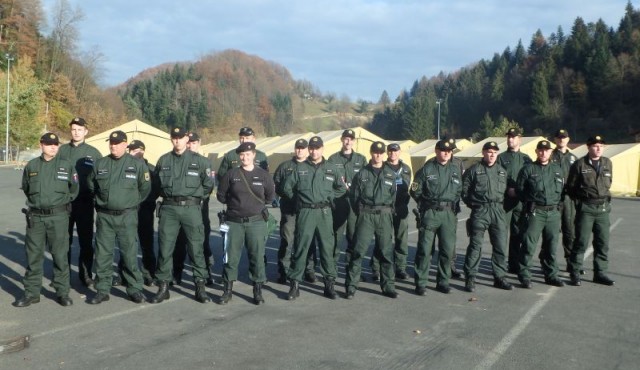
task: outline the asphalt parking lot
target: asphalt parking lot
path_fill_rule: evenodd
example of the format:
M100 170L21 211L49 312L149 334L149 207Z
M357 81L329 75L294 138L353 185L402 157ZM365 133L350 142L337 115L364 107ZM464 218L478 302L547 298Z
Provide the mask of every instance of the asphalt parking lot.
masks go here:
M208 289L214 303L200 304L193 299L194 284L186 278L182 287L173 287L170 300L157 305L131 303L122 287L112 288L112 300L95 306L84 303L94 292L81 286L73 272L71 297L75 305L64 308L55 303L53 290L48 286L51 269L50 257L45 264L45 279L41 302L26 308L15 308L10 304L22 294L21 278L24 273L24 218L20 212L25 198L19 188L20 172L6 167L0 170L0 341L23 335L30 335L30 346L22 351L0 355L0 369L176 369L275 369L636 369L640 367L640 255L637 229L640 216L640 203L634 199L614 199L611 217L610 277L617 281L614 288L593 284L590 252L585 263L586 271L582 286L557 288L545 285L538 261L534 261L533 289L498 290L492 287L488 238L485 245L477 289L473 294L465 292L463 280L452 280L452 293L447 295L434 291L435 273L433 269L427 294L423 298L413 294L412 280L396 282L399 297L395 300L382 296L376 283L364 282L353 300L339 299L332 301L322 296L323 283L301 284L301 296L293 303L286 300L287 286L277 284L276 254L278 241L274 234L268 244L268 276L270 281L264 293L266 305L256 306L251 303L252 294L243 257L240 280L234 287L234 299L224 307L216 303L221 293L220 284ZM458 266L462 265L467 242L462 223L470 212L461 213L457 242ZM214 267L217 279L221 272L221 242L218 232L212 232L211 239L216 263ZM410 263L413 262L417 233L413 221L410 226ZM212 229L217 230L218 201L211 200ZM339 293L344 292L344 266L340 266ZM564 272L565 264L559 247L559 268ZM156 289L145 288L149 298ZM515 276L509 276L509 281L517 283Z

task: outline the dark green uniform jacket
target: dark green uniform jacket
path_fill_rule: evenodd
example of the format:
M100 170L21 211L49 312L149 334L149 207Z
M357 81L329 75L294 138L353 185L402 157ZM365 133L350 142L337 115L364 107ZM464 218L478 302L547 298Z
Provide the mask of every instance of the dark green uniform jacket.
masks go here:
M435 161L429 161L414 175L414 181L411 186L410 194L422 210L427 206L436 202L449 202L454 203L459 200L462 188L462 180L459 166L449 161L444 166Z
M385 165L395 172L395 183L397 188L396 192L395 209L396 216L405 217L408 215L408 204L410 200L409 189L411 182L412 173L411 172L411 168L400 160L398 165L393 165L385 161Z
M24 168L22 180L22 189L27 197L27 207L39 209L49 209L61 206L69 203L77 197L79 189L78 180L78 176L73 166L69 161L58 156L49 161L45 161L42 156L31 160Z
M328 161L334 164L340 173L340 179L345 184L347 189L350 188L354 177L368 162L365 156L357 152L353 151L351 155L346 155L341 152L333 153L328 159Z
M516 191L520 200L524 203L534 203L540 206L546 206L557 205L561 202L561 198L564 186L564 181L561 167L557 163L551 162L544 166L537 161L532 163L525 165L518 176Z
M284 191L284 184L286 179L294 172L296 168L298 163L294 156L292 159L284 162L279 165L274 173L273 178L275 185L275 190L277 195L281 197L280 202L280 208L282 212L289 214L294 214L296 210L295 205L295 201L285 196Z
M570 197L576 200L606 200L610 198L610 189L612 182L612 163L610 159L606 157L600 157L598 170L593 166L591 161L587 155L574 163L570 170L567 182L567 190Z
M75 171L78 173L79 189L78 200L83 200L91 197L90 193L88 189L88 184L87 180L90 173L92 172L95 161L103 157L102 156L99 151L94 147L84 142L76 146L71 143L61 145L58 152L57 157L68 160L75 167Z
M393 207L394 205L397 186L395 182L396 176L395 172L388 166L384 165L380 168L376 169L372 165L368 164L365 168L360 171L354 178L352 185L351 199L355 210L359 210L363 206L386 206Z
M90 191L95 194L96 208L110 210L123 210L136 207L147 198L151 190L150 174L145 163L127 153L121 157L116 159L111 156L104 157L96 161L93 172L90 174L88 183Z
M199 154L187 150L180 155L172 151L160 157L156 165L155 171L160 183L160 195L164 197L190 197L203 198L209 196L213 189L214 184L210 164L208 160Z
M483 160L469 167L465 173L463 180L462 199L467 206L471 208L484 203L502 203L504 199L504 194L506 189L507 177L507 173L506 169L497 163L490 167Z
M345 190L343 183L339 177L340 173L335 165L323 159L320 164L314 164L308 159L298 164L296 169L291 176L286 179L283 189L283 193L287 198L294 199L299 203L304 204L317 204L330 202L335 198L344 194Z

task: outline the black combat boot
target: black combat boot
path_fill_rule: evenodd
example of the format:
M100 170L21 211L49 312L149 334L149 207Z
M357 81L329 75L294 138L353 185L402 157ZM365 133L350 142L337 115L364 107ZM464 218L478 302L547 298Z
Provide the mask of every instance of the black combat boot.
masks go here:
M324 296L331 299L336 299L337 295L335 291L335 281L332 279L325 279L324 282L325 287L324 292Z
M168 283L165 281L159 281L158 284L158 291L156 295L150 300L150 303L159 303L170 298L170 296L168 288Z
M228 303L232 298L233 281L225 281L224 284L224 290L222 295L220 299L220 304L224 305Z
M288 293L287 298L289 300L295 300L298 296L299 298L299 284L297 281L293 280L291 280L290 283L290 289Z
M205 283L206 283L205 279L197 279L195 282L196 286L195 295L196 300L200 302L201 303L207 303L211 301L208 295L207 294L205 287Z
M263 304L265 302L262 296L262 283L255 282L253 288L253 294L254 304L259 305Z

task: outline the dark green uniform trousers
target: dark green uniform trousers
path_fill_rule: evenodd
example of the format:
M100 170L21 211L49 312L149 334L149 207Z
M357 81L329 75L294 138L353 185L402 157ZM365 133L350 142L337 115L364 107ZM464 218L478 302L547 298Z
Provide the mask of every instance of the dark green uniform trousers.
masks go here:
M296 219L296 224L293 254L288 277L290 280L301 281L306 267L306 262L310 245L315 237L320 253L320 272L325 279L331 280L335 280L337 276L336 264L334 256L335 244L335 240L333 230L333 220L331 208L328 207L324 208L301 208Z
M49 245L53 261L53 286L58 297L67 297L70 289L70 281L68 255L69 246L68 241L68 231L69 215L66 211L51 215L32 215L32 226L27 228L26 232L25 245L27 263L25 275L23 281L26 296L39 297L42 285L44 254L47 244Z
M138 215L136 210L132 209L120 215L113 215L101 212L97 212L96 223L96 244L95 258L97 282L96 283L96 290L100 293L108 294L112 286L114 253L114 248L117 241L120 251L120 259L123 263L122 273L127 287L126 290L129 295L142 290L142 275L138 263L137 254L138 250L137 243L137 233Z
M175 247L176 240L181 227L184 229L187 241L187 252L192 262L192 267L194 280L206 279L208 275L203 252L204 227L202 217L200 205L183 206L171 205L162 205L160 212L160 217L158 229L159 233L159 243L158 266L156 272L156 278L161 281L168 282L172 280L173 256L173 251Z
M430 209L423 212L421 220L421 225L419 229L418 242L415 260L415 283L416 287L426 287L428 280L432 249L436 234L438 238L438 261L437 284L444 286L448 286L451 272L451 259L453 256L456 240L457 217L452 210L445 210L439 211L434 209Z
M508 269L511 271L518 271L519 267L519 255L521 247L523 230L526 221L522 219L525 215L523 211L523 206L521 202L508 199L505 199L505 222L509 228L508 251Z
M562 241L564 252L564 259L570 259L571 251L575 240L575 218L576 216L575 203L569 196L565 195L562 204L563 204L561 216L561 221Z
M93 278L92 272L94 257L94 249L93 245L94 231L94 207L93 200L86 200L77 200L71 203L72 209L69 215L68 228L68 241L69 245L68 256L68 262L71 266L71 247L73 244L73 230L75 224L78 237L79 250L78 265L78 273L80 281L84 281Z
M224 266L222 276L224 282L228 282L237 280L238 274L238 268L242 253L243 246L246 246L249 263L249 278L252 282L259 283L265 282L266 278L264 257L265 251L265 237L267 225L261 215L250 218L248 222L238 222L228 221L229 230L226 236L227 240L223 258Z
M393 253L395 269L396 272L402 272L406 271L408 252L408 216L406 215L403 217L397 215L393 215L393 230L394 246ZM374 253L370 261L370 265L372 272L379 273L380 269L380 262Z
M576 203L576 239L572 251L570 259L571 271L579 271L582 267L584 259L584 255L589 245L592 232L593 234L593 247L594 251L593 258L593 262L594 274L605 273L608 269L608 257L610 230L610 217L611 205L607 201L604 205L593 205L582 203Z
M138 235L140 247L142 254L142 261L141 270L143 278L150 279L155 279L156 266L157 262L154 245L154 219L155 203L148 203L142 202L138 211Z
M394 251L393 244L393 217L391 211L377 214L361 211L356 224L356 231L354 237L355 245L348 266L345 284L348 291L351 288L357 288L360 280L362 260L366 254L372 237L375 238L374 256L378 258L380 262L381 274L380 285L383 292L389 292L394 291L395 279L393 256Z
M477 275L482 253L482 247L484 240L484 234L488 229L490 241L492 246L492 269L494 278L503 278L506 274L506 258L505 254L507 239L507 228L505 220L505 212L501 203L489 203L478 208L474 208L471 213L468 223L468 230L470 241L466 253L464 268L466 278L473 278Z
M346 237L347 245L345 249L345 263L348 264L350 258L351 252L354 247L354 236L357 217L351 206L348 195L345 195L340 198L336 198L334 201L333 219L334 241L335 248L334 253L334 257L336 265L339 263L340 257L342 237L346 233Z
M281 276L287 276L290 268L295 235L296 214L281 213L280 228L280 244L278 252L278 271ZM306 272L312 273L315 271L316 253L316 243L314 238L310 245L307 258Z
M557 278L558 269L556 261L556 250L559 239L559 232L561 221L560 210L543 210L537 209L534 213L527 213L525 227L523 234L518 276L520 280L531 278L530 270L532 263L532 258L537 247L538 242L542 235L542 241L541 250L539 256L542 270L546 278Z
M183 229L181 228L178 235L173 254L173 269L174 275L180 275L184 269L187 253L187 239ZM203 250L205 261L207 267L213 265L213 260L209 237L211 230L211 225L209 213L209 202L204 202L202 208L202 215L204 230Z

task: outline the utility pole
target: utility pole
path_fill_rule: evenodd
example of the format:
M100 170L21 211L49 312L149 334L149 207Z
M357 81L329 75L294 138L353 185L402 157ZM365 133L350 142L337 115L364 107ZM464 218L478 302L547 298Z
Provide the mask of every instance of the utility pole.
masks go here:
M9 144L9 138L10 116L10 64L14 59L7 53L5 56L7 60L7 81L6 112L6 131L5 154L5 163L8 164L9 162L9 155L10 151Z

